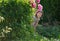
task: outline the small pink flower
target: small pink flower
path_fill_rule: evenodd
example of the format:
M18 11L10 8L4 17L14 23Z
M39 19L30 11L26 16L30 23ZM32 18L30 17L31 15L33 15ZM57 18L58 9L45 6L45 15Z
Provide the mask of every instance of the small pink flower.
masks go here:
M43 6L40 4L38 4L38 10L41 11L43 10Z
M40 0L36 0L37 3L40 3Z
M36 8L36 3L32 3L32 8Z

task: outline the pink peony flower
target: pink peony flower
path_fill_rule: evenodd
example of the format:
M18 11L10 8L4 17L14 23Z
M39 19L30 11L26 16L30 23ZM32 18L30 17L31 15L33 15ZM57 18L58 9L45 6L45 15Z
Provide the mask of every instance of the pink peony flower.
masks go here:
M40 0L36 0L37 3L40 3Z
M40 4L38 4L38 10L41 11L43 10L43 6Z
M32 3L32 8L36 8L36 3Z

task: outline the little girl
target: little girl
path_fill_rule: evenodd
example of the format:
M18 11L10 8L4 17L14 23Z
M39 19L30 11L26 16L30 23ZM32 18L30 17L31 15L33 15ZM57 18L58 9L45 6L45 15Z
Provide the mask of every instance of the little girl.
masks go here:
M38 23L42 15L43 6L41 4L39 4L40 3L40 0L30 0L30 3L32 8L36 8L36 7L38 8L34 16L33 16L34 21L33 21L32 25L33 26L36 33L36 27L37 27ZM36 2L38 3L37 5ZM35 2L35 1L37 1ZM37 6L38 6L38 7Z
M37 26L40 19L42 15L42 11L37 11L35 15L35 16L32 17L34 18L33 25L33 26L35 30Z

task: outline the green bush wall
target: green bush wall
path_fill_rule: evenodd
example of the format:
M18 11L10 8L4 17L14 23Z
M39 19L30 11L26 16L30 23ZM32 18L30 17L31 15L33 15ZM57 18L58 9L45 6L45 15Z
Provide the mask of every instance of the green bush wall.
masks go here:
M6 34L6 37L3 37L1 41L13 41L11 40L18 41L16 40L21 41L34 41L34 30L32 26L31 25L31 24L33 20L32 18L33 14L33 9L31 8L28 0L23 0L25 1L21 0L0 0L0 16L4 17L4 21L2 22L0 22L0 31L1 33L3 28L4 30L6 27L7 26L13 29L12 30L11 32ZM36 40L38 40L37 38ZM1 19L0 18L0 20L1 20ZM3 40L3 38L4 38L4 39Z

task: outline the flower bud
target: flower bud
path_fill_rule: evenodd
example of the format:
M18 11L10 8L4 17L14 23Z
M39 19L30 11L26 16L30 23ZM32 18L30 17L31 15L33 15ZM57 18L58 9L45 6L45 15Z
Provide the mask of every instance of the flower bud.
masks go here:
M40 3L40 0L36 0L37 3Z
M43 6L40 4L38 4L38 10L41 11L43 10Z
M32 3L32 8L36 8L36 3Z

